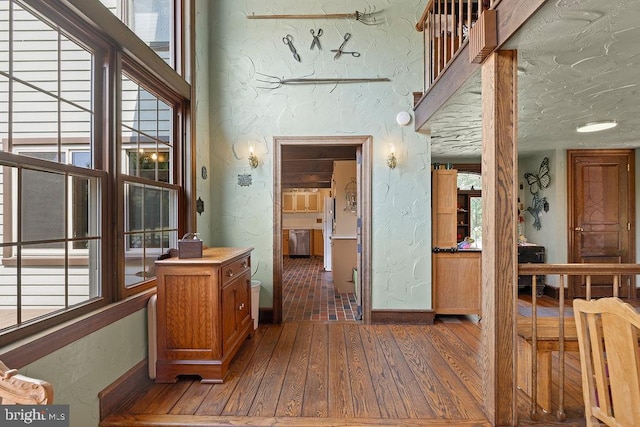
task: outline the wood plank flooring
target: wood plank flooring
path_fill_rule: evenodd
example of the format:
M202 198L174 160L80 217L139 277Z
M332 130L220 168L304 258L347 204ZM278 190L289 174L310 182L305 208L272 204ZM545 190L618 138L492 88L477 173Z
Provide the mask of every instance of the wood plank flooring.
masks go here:
M100 425L104 427L127 426L219 426L223 425L280 426L489 426L481 408L482 390L479 363L481 325L461 317L439 319L434 325L364 325L357 322L302 322L260 326L252 338L247 340L233 361L228 375L223 384L201 384L198 377L185 377L175 384L155 384L152 380L140 385L140 393L128 400L120 412L105 419ZM528 416L528 403L524 400L520 405L524 425L536 425ZM563 425L585 425L578 420ZM550 425L555 422L551 419L537 425ZM566 403L576 404L574 398Z
M403 425L488 425L479 403L481 386L477 361L478 342L466 342L445 324L426 326L368 325L346 322L299 322L280 325L261 325L252 339L247 340L233 362L224 384L201 384L198 378L182 378L177 384L153 384L119 413L104 420L100 426L181 425ZM474 336L479 335L479 326L471 322L461 322L455 326Z

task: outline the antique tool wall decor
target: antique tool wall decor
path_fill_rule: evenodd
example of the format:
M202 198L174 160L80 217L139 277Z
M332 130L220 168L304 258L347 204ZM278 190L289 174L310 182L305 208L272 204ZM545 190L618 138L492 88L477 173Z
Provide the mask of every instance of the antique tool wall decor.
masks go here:
M351 38L351 34L347 32L344 36L344 40L340 46L337 50L331 50L331 52L337 52L334 56L334 60L339 58L343 53L346 54L350 54L354 57L359 57L361 53L357 52L344 52L343 49L347 41Z
M297 52L292 42L293 42L293 37L289 34L288 34L282 38L283 42L283 43L288 46L290 50L293 54L294 59L299 62L301 61L300 55Z
M317 35L313 29L310 30L310 34L312 35L313 39L312 43L309 50L313 50L316 45L320 51L321 50L321 46L319 38L323 33L323 30L320 28L317 33Z
M374 12L376 11L368 12L362 12L356 11L353 13L319 14L290 14L280 15L276 14L270 15L258 15L254 14L246 16L249 19L353 19L366 25L377 25L378 23L374 15L380 12Z
M267 78L268 79L255 79L258 81L266 84L266 86L259 86L258 88L271 90L279 88L285 85L297 85L320 84L360 83L381 82L387 82L391 80L387 78L291 78L287 79L260 73L256 73Z

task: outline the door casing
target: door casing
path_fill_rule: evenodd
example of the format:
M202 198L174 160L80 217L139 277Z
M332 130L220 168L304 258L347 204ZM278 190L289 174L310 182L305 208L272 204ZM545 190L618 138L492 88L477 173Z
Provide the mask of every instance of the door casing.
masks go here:
M282 145L289 145L355 146L359 147L361 154L361 162L359 166L358 187L360 205L359 210L362 219L360 233L359 264L358 278L362 292L362 314L364 323L370 323L371 313L371 179L372 172L371 163L372 136L367 135L363 136L303 136L299 137L291 136L274 136L274 173L273 182L274 208L273 215L274 221L273 244L273 323L282 323L282 295L283 259L282 236Z

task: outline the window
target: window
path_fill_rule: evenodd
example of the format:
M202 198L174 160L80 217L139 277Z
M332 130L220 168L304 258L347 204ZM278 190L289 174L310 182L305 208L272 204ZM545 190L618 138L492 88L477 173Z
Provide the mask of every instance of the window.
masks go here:
M2 248L0 259L0 331L18 327L33 320L98 299L103 293L101 269L102 243L101 195L104 184L104 173L93 168L95 110L92 101L93 94L95 54L92 48L71 38L56 27L16 1L2 0L0 4L0 141L1 222L0 237Z
M474 242L472 246L475 248L482 249L482 200L481 196L482 180L481 173L459 170L457 177L457 184L458 190L477 190L477 195L470 195L469 220L469 236Z
M155 259L169 248L176 247L188 204L181 200L185 178L178 161L187 162L189 99L191 89L186 80L157 60L152 48L170 63L174 57L174 6L182 8L182 0L143 1L135 0L102 2L122 15L138 36L151 48L147 50L137 42L128 47L128 39L119 38L125 26L110 14L94 14L99 0L75 2L73 10L66 8L66 2L37 2L17 0L0 0L0 205L0 340L10 342L153 286Z
M125 212L124 248L125 268L125 286L129 287L140 284L155 276L155 260L164 252L173 247L177 247L178 229L177 207L178 199L178 187L174 185L174 143L173 138L176 115L174 108L147 89L143 88L132 76L122 73L122 132L121 163L124 176Z
M120 19L143 41L149 46L166 62L174 68L173 46L175 45L174 22L175 0L99 0Z

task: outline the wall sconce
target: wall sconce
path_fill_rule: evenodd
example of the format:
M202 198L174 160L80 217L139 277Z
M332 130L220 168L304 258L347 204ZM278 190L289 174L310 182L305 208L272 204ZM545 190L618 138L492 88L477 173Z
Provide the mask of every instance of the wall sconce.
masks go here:
M396 166L397 165L397 161L394 149L392 146L389 155L388 153L387 160L387 165L390 169L394 169Z
M257 168L259 162L257 156L254 154L252 146L249 150L250 151L249 154L248 159L250 167L253 169Z

